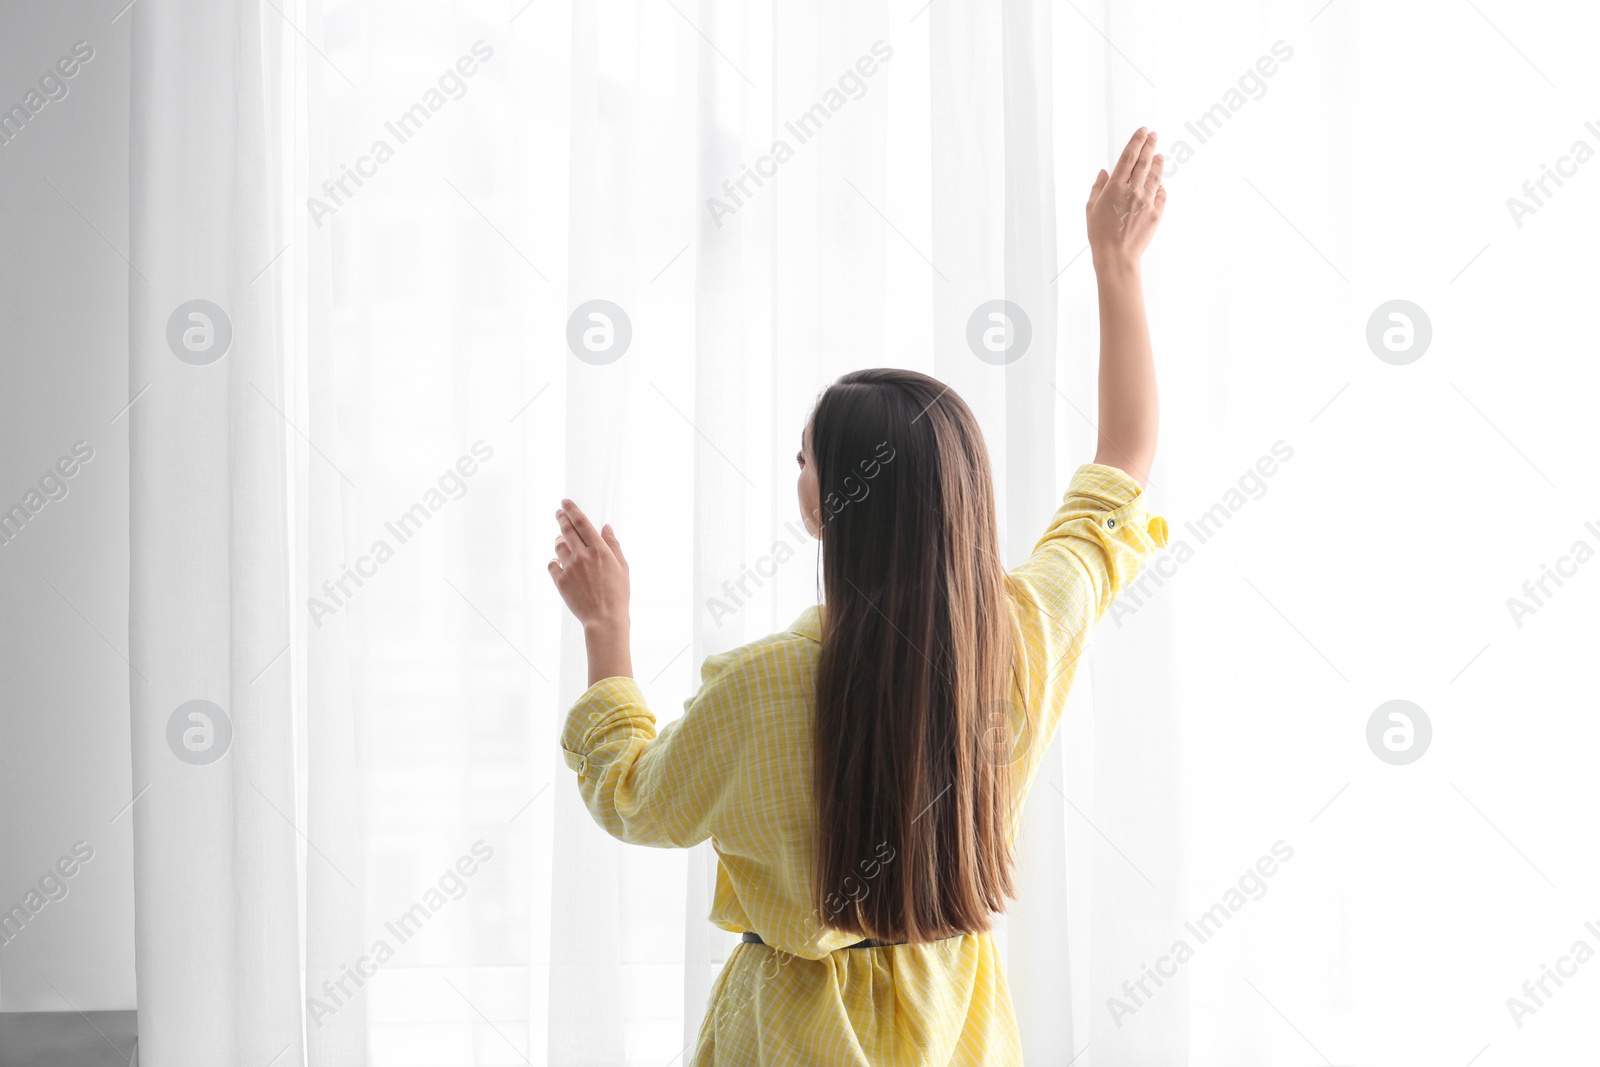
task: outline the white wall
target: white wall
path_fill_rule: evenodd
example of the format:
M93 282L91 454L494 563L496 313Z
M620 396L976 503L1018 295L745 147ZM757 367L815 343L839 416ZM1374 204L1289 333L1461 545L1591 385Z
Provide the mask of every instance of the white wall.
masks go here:
M130 273L127 263L128 15L117 16L123 2L63 2L46 4L0 3L0 111L20 102L78 41L88 41L94 56L0 151L0 512L19 502L78 440L93 448L93 458L66 481L67 496L46 503L9 543L0 544L0 909L9 910L80 840L93 849L93 858L64 881L68 895L46 904L10 943L0 944L0 1011L126 1009L135 1006L131 813L114 818L130 799L127 502L127 415L112 421L127 402L127 297Z

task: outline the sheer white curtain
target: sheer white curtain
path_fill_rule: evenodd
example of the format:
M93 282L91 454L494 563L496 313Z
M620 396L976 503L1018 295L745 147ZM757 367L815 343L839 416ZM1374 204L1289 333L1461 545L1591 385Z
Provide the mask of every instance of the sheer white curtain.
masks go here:
M1486 295L1548 249L1505 240L1461 189L1448 202L1506 257L1456 275L1483 241L1462 238L1445 212L1399 211L1368 161L1397 151L1391 100L1421 113L1430 82L1389 41L1386 17L1353 5L1051 4L1036 0L789 4L302 1L293 5L142 0L134 10L133 259L150 275L132 283L133 454L134 710L138 935L142 1051L150 1064L670 1064L692 1037L731 938L707 924L713 855L625 848L590 823L555 747L562 715L586 681L581 642L543 573L561 496L615 526L632 563L635 669L661 720L676 717L706 655L781 629L818 596L815 547L795 521L793 452L814 395L842 371L885 363L929 370L961 392L982 419L995 464L1009 562L1027 553L1075 466L1092 457L1097 311L1079 210L1094 174L1141 123L1161 130L1173 197L1146 276L1164 397L1163 447L1148 492L1174 543L1102 630L1030 801L1022 844L1022 892L1001 933L1030 1063L1269 1064L1427 1051L1389 1011L1363 1033L1357 979L1402 995L1381 961L1409 927L1373 902L1411 861L1390 826L1423 817L1452 839L1486 830L1459 801L1486 775L1467 763L1398 777L1365 750L1367 714L1414 685L1446 715L1455 670L1479 643L1471 626L1372 622L1370 605L1408 577L1386 545L1422 519L1351 529L1383 451L1356 419L1393 425L1412 401L1512 482L1531 475L1492 449L1434 360L1403 381L1366 349L1371 308L1405 292L1509 340L1516 312L1486 310ZM1507 92L1532 92L1472 14L1425 29L1461 52L1439 74L1466 85L1478 61ZM187 761L167 740L174 711L194 699L226 709L232 741L215 762ZM195 299L226 309L232 345L216 362L176 354L167 321ZM1502 899L1520 899L1522 869L1473 870ZM1505 790L1494 809L1553 852ZM1463 395L1493 395L1498 382L1480 359ZM1498 212L1499 184L1478 176L1471 190ZM1515 679L1487 662L1491 699ZM1495 971L1470 994L1497 1006ZM1417 507L1385 485L1379 505ZM1408 446L1439 452L1421 428Z
M141 1056L148 1063L296 1062L361 1063L365 1005L353 1002L335 1021L307 1033L301 980L314 989L361 952L364 860L342 619L308 640L305 578L343 556L338 504L342 474L317 443L336 440L326 350L327 246L305 222L305 178L321 160L316 112L322 77L307 65L298 25L318 22L315 0L284 12L272 4L206 5L155 0L133 11L130 183L130 323L131 563L130 642L138 657L132 688L137 973Z
M730 938L705 924L713 857L622 848L591 826L552 744L564 708L584 686L581 644L545 583L550 503L569 494L619 528L634 566L637 668L664 719L692 691L701 657L781 627L816 597L815 548L793 521L792 455L810 399L840 371L885 362L930 369L971 401L989 432L1011 559L1025 555L1071 470L1092 448L1094 304L1076 216L1087 177L1153 104L1138 72L1087 23L1032 2L897 9L836 4L806 13L728 5L576 7L343 3L210 11L147 0L136 23L135 245L162 275L148 292L135 282L135 379L156 382L135 426L135 633L163 674L199 673L184 692L135 693L142 779L156 781L140 820L141 1007L152 1061L262 1052L319 1063L657 1063L690 1040ZM1189 793L1174 679L1205 655L1174 639L1174 619L1206 602L1177 588L1104 643L1032 797L1023 843L1023 895L1006 923L1012 986L1031 1055L1055 1058L1098 1043L1110 1059L1184 1058L1195 1038L1186 975L1124 1028L1099 1003L1196 901L1188 851L1261 850L1214 826L1200 833L1178 819ZM160 749L170 708L197 695L223 706L234 731L225 762L178 766ZM215 364L176 360L161 330L170 308L201 297L226 309L234 340ZM1012 303L1006 358L974 351L968 320L996 299ZM1151 282L1158 329L1227 296L1166 290L1158 251ZM187 50L208 56L181 93L158 73ZM209 1026L179 1026L174 1006L199 1000ZM166 937L189 912L205 917L197 937ZM590 352L581 337L598 324L615 348ZM1152 17L1149 48L1177 40Z

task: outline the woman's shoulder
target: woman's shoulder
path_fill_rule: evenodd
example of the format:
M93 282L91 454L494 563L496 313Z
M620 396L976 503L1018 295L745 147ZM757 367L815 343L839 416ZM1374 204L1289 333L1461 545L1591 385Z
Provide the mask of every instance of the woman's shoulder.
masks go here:
M798 636L806 639L820 646L823 605L817 604L809 607L792 623L788 630L773 636L778 637L789 637Z
M759 674L769 676L794 675L796 681L810 681L810 671L802 669L810 665L811 659L820 648L822 605L813 605L801 613L789 627L728 650L707 656L702 669L702 684L708 684L723 675Z

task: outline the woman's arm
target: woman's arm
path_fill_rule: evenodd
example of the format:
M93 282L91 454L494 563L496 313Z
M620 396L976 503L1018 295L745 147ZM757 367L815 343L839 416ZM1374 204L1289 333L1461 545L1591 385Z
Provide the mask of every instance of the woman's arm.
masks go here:
M658 847L690 847L708 838L731 791L741 735L734 722L748 724L754 708L745 649L713 656L704 661L701 691L685 705L684 715L660 730L630 669L628 565L611 526L596 527L572 500L563 500L555 516L561 529L548 570L564 602L583 627L588 659L588 687L568 713L560 739L564 761L578 776L579 791L597 823L621 841Z
M1144 486L1155 453L1158 427L1157 388L1142 290L1140 260L1160 221L1167 195L1161 180L1164 159L1155 153L1156 134L1141 127L1131 138L1112 172L1100 171L1086 206L1088 235L1098 283L1100 327L1099 418L1096 463L1119 468Z
M561 532L555 543L556 558L546 566L565 603L583 627L588 659L588 685L610 677L632 677L631 667L628 568L617 538L609 524L597 531L584 513L570 500L564 500L556 515Z

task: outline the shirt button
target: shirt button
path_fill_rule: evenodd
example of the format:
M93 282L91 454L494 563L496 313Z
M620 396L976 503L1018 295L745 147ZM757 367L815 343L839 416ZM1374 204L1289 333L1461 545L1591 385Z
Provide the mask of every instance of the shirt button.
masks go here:
M1116 524L1116 520L1113 518L1107 518L1107 528L1114 528Z

